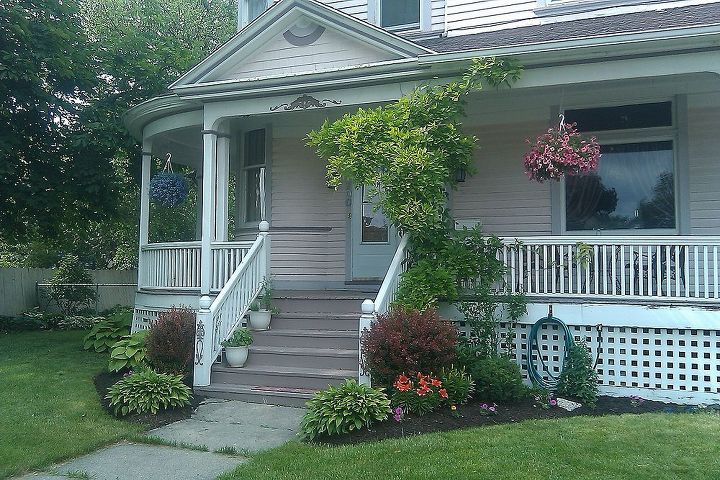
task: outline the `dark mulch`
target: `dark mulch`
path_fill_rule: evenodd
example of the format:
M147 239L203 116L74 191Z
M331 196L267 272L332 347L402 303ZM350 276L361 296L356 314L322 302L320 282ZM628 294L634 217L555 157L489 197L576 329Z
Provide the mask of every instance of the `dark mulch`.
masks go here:
M369 429L363 429L346 435L317 438L316 441L333 445L352 444L427 433L473 427L520 422L524 420L570 417L582 415L614 415L626 413L645 413L665 411L684 411L687 407L659 402L646 401L634 407L629 398L601 396L598 400L596 407L592 409L584 406L570 412L557 407L546 409L533 406L533 402L529 400L509 405L501 405L497 407L497 414L492 416L484 415L480 405L486 402L474 401L457 407L457 411L453 413L446 407L421 417L406 416L401 422L397 422L391 417L386 421L374 425Z
M133 414L123 417L124 420L145 425L150 429L157 428L178 421L188 419L205 397L194 395L191 398L191 404L185 407L165 410L161 411L156 414ZM109 406L109 400L106 399L107 391L111 386L123 377L123 373L117 373L103 372L94 377L94 383L101 405L108 413L113 414L112 410Z

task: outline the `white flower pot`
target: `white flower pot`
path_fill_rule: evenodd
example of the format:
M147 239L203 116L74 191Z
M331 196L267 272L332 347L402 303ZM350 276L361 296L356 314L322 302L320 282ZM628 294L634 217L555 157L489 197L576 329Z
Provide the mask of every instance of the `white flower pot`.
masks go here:
M229 366L234 367L243 367L247 360L249 351L248 345L241 347L225 347L225 356Z
M249 311L249 325L251 329L256 330L268 330L271 320L271 311L267 310L260 310L258 311Z

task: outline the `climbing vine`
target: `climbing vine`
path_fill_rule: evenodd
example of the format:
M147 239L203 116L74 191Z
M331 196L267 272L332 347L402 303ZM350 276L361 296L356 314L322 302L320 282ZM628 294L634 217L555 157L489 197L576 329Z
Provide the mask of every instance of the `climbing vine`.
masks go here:
M482 277L480 291L487 290L502 277L505 267L494 258L500 240L481 236L479 231L455 232L454 223L447 209L447 190L457 186L456 172L474 173L473 154L477 138L463 132L461 120L464 116L467 95L486 86L496 87L511 86L520 76L523 68L514 60L499 58L476 58L461 78L443 85L424 85L393 103L374 108L361 108L334 121L327 121L317 130L309 133L307 141L327 163L327 184L336 188L349 181L356 186L365 185L391 223L411 239L411 266L402 279L397 302L409 307L424 309L440 299L457 301L470 282Z

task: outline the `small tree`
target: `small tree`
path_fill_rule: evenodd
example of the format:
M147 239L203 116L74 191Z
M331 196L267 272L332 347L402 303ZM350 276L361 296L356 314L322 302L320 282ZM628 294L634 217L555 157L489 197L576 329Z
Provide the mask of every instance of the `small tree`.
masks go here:
M566 356L562 372L558 382L557 389L557 394L570 396L578 399L589 407L594 408L598 395L598 378L597 373L593 367L592 358L588 350L587 345L583 342L577 343L573 342Z
M91 275L85 270L78 257L74 255L65 255L59 262L50 281L49 295L52 301L54 301L65 315L74 315L88 308L91 302L96 301L96 292L90 285L93 281Z

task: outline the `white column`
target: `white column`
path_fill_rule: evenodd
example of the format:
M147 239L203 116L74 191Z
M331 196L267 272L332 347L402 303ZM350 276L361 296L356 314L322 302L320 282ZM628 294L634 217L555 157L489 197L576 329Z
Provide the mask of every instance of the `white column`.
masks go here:
M218 136L216 144L217 162L216 183L215 238L219 241L228 241L228 219L229 171L230 147L230 139L224 131L221 136Z
M149 267L143 263L143 247L147 245L149 241L149 187L152 157L152 141L144 138L142 146L142 153L140 199L139 253L138 260L138 287L142 288L145 282L144 273Z
M201 295L209 295L211 286L212 270L211 245L214 239L215 197L215 190L214 186L216 165L216 144L217 136L215 132L211 131L203 131L203 165L202 188L202 226L201 249L201 273L200 277Z

